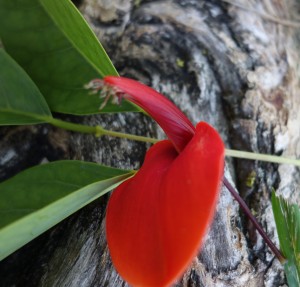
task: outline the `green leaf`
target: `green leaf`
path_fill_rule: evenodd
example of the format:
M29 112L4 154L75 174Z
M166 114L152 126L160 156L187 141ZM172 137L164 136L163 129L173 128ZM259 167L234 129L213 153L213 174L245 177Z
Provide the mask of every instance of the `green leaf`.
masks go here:
M52 111L79 115L99 113L99 107L102 101L98 95L90 95L88 90L84 89L84 85L93 79L109 75L118 75L106 53L94 34L89 27L84 19L70 0L0 0L0 37L6 50L24 69L34 81L44 96ZM101 112L136 111L137 110L131 103L125 102L120 106L109 103Z
M12 125L31 124L44 122L43 118L52 118L51 113L45 100L38 89L29 77L24 71L4 50L0 48L0 125Z
M0 261L4 258L28 242L76 211L102 195L112 189L122 181L132 175L132 172L125 171L103 166L97 164L78 161L59 161L37 166L24 171L0 184Z
M284 266L288 282L290 287L296 287L300 286L300 208L295 204L291 204L281 197L282 196L277 197L273 191L272 198L272 204L274 216L277 228L280 245L281 250L283 254L287 259L287 261Z

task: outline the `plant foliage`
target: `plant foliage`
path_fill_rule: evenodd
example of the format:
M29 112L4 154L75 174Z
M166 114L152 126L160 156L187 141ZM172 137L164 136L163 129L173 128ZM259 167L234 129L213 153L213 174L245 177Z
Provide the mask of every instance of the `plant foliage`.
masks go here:
M51 163L43 164L26 170L0 184L0 260L4 258L31 240L92 201L96 199L113 188L125 179L132 175L132 172L124 171L91 163L79 161L59 161Z
M272 199L272 203L273 211L276 223L280 246L283 255L288 259L284 266L288 282L290 287L296 287L300 286L300 209L298 205L289 203L285 199L280 196L278 198L273 192Z

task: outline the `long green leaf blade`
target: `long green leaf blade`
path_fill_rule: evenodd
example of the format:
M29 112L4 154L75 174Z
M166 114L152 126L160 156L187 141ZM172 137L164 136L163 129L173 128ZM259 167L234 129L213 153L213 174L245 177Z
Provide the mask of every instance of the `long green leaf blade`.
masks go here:
M83 18L70 0L0 0L0 36L5 48L32 78L44 96L51 110L57 112L82 115L100 113L99 108L101 101L97 95L91 95L84 87L90 80L107 75L117 75L116 71L101 45ZM124 102L121 107L108 103L102 112L137 111L130 103Z
M52 0L40 0L40 2L48 14L53 20L54 22L77 50L98 72L103 77L106 75L119 75L102 46L80 13L70 1ZM69 29L72 25L73 29ZM78 38L80 32L80 37Z
M290 287L296 287L300 286L300 208L295 204L290 204L280 196L278 198L273 192L272 197L272 206L278 234L280 245L281 250L283 254L287 259L287 261L284 266L287 279Z
M31 124L44 122L43 118L52 118L51 113L45 100L38 89L29 77L24 71L4 50L0 48L0 125L14 125Z
M87 204L96 199L113 188L122 181L132 175L132 172L125 171L103 166L97 164L78 161L58 161L31 168L0 184L0 261L4 258L25 244Z

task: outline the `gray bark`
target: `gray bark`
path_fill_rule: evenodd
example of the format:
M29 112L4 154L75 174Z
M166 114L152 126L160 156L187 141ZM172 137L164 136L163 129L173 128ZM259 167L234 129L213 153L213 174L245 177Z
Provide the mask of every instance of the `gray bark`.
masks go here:
M104 45L121 75L135 78L155 88L171 99L195 124L202 120L209 122L220 132L227 147L250 151L288 156L299 156L300 146L299 53L299 34L297 29L283 23L274 22L277 18L286 19L299 19L299 4L293 0L239 0L240 4L260 12L255 13L224 1L200 1L185 0L163 1L83 0L79 7ZM105 196L71 216L0 263L1 286L127 286L118 275L111 263L105 239L104 227L105 207L109 196ZM226 189L222 188L221 194L214 222L205 241L204 247L176 286L250 286L284 286L285 281L282 267L248 221L239 211L239 207ZM65 158L86 160L122 168L139 168L149 145L130 141L104 137L99 139L89 136L66 132L46 125L30 127L0 128L0 179L8 178L23 169L46 160L50 161ZM227 159L226 176L235 181L239 191L257 217L269 236L277 242L275 226L270 201L270 193L273 189L300 204L299 190L300 174L298 169L293 166ZM163 133L152 120L140 114L128 113L69 119L90 124L99 124L110 129L142 135L163 138ZM258 13L269 13L275 20L269 19ZM255 181L249 185L249 178Z

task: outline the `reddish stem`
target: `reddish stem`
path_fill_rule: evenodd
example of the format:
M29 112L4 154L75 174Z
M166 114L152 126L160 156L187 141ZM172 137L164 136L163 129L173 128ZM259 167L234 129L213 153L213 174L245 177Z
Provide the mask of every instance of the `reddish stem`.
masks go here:
M257 220L252 214L250 210L244 201L237 192L234 187L230 184L228 180L224 177L223 182L226 187L238 203L246 215L253 224L259 233L267 244L274 254L283 265L286 261L286 259L280 251L275 245L264 231L260 225Z

